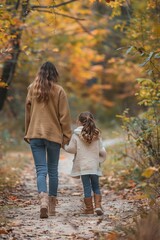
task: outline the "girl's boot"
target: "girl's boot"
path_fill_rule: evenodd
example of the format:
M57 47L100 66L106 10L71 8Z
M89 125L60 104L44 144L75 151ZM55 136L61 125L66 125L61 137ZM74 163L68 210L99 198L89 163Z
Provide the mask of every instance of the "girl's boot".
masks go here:
M101 198L102 198L100 194L94 194L94 199L95 207L95 211L98 216L101 215L103 215L103 211L101 205Z
M55 214L55 209L57 201L56 197L54 196L49 196L49 214L50 216L54 216Z
M40 202L40 218L48 218L48 194L44 192L42 192L39 194Z
M86 197L88 198L84 198L85 209L84 210L84 214L93 214L94 212L93 208L92 197Z

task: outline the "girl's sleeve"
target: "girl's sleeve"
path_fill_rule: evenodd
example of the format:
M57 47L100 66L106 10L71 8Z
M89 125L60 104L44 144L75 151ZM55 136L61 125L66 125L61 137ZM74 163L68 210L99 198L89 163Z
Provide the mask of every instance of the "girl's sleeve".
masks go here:
M77 142L75 138L75 135L73 134L70 141L68 145L64 145L65 152L66 151L70 153L75 154L77 153Z
M103 145L102 140L103 139L100 139L99 146L100 147L99 154L100 163L104 162L106 159L107 153L106 155L106 150Z

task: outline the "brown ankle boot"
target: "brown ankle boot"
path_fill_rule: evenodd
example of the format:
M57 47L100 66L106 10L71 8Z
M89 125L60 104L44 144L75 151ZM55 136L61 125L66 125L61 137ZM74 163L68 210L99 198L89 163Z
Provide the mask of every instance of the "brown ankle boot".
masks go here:
M94 194L94 199L95 207L95 211L97 215L103 215L103 211L101 205L101 198L102 198L100 194Z
M39 194L40 202L40 218L48 218L48 194L44 192L42 192Z
M57 202L57 200L55 196L49 196L49 214L50 216L54 216L55 214L55 209Z
M86 214L93 214L94 212L93 208L92 197L87 197L89 198L84 198L85 209L84 209L83 213Z

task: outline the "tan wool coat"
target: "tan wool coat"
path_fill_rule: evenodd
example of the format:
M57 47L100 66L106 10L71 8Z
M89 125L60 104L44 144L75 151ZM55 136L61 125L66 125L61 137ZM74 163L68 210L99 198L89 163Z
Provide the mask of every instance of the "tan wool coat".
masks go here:
M50 92L50 97L48 103L38 103L33 94L33 83L28 88L28 92L26 100L25 119L25 135L24 139L29 142L29 139L37 138L44 139L62 144L68 143L71 137L71 125L69 107L67 98L66 94L64 90L60 85L56 84L53 85Z
M93 140L91 144L86 143L80 136L83 126L81 126L76 129L75 129L71 139L68 145L65 145L64 148L67 152L75 154L75 156L73 160L73 165L72 169L71 176L75 177L88 174L95 174L99 176L103 175L102 174L100 167L100 163L102 163L106 158L106 151L102 144L102 140L100 138L96 140Z

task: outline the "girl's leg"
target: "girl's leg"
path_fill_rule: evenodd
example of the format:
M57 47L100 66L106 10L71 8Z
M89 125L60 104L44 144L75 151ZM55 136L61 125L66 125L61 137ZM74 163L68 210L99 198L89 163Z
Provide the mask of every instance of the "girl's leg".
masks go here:
M90 175L92 188L94 193L94 199L95 207L95 211L97 214L98 215L102 215L103 213L103 211L101 205L101 197L99 183L99 176L98 176L94 174L92 175Z
M47 192L47 187L46 180L47 172L46 155L46 151L44 141L43 139L31 139L30 142L30 144L33 156L36 169L37 177L37 185L38 191L39 193L43 192Z
M83 212L83 213L88 214L92 214L94 213L93 208L92 198L91 189L90 175L82 175L81 178L83 186L84 192L84 200L85 208Z
M49 196L57 196L58 182L58 167L59 159L60 149L61 145L58 143L53 142L45 140L46 142L47 149L48 167L49 185Z
M99 176L94 174L91 174L90 176L92 189L95 194L100 194L99 180Z
M83 186L84 192L84 196L85 198L90 197L92 196L91 192L91 188L90 175L82 175L81 178Z

